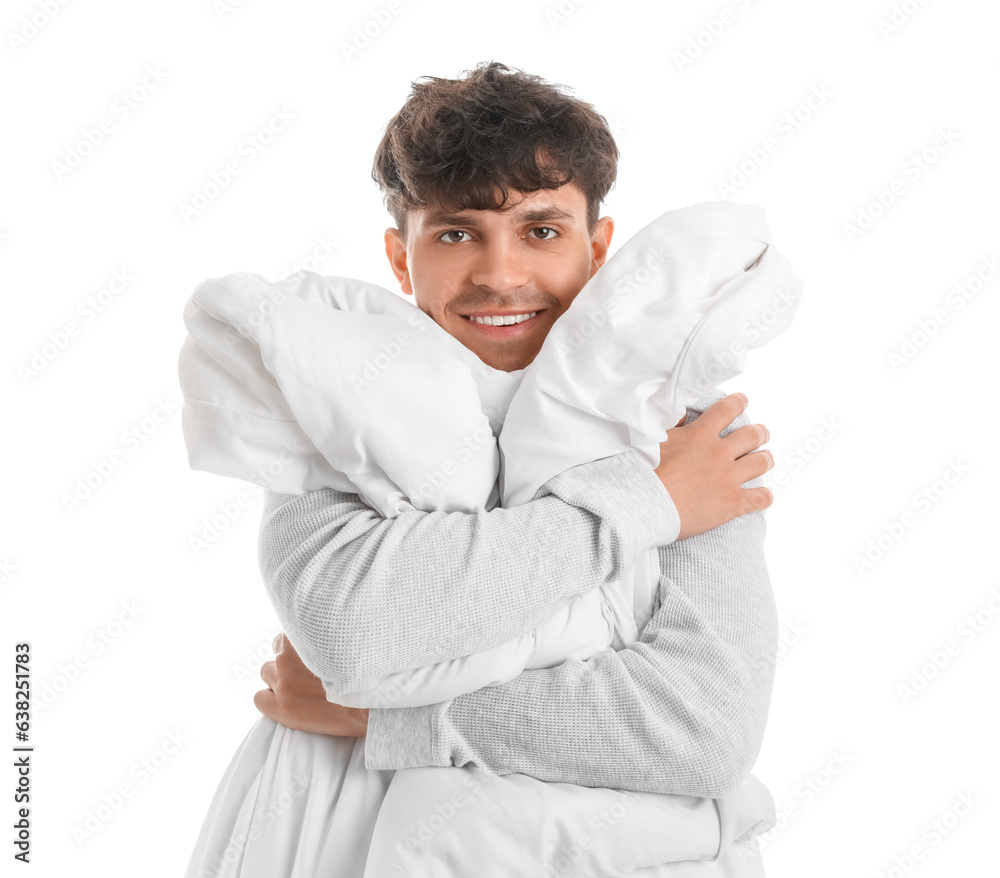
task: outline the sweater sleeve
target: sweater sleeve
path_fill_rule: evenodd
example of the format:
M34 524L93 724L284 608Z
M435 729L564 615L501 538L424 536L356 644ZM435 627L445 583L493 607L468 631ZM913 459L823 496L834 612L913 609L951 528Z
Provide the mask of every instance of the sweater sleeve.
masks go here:
M654 614L637 642L619 650L608 649L585 661L574 659L553 668L526 670L505 685L484 688L435 705L370 710L366 747L366 766L373 769L474 764L493 774L522 773L550 782L718 798L734 790L750 771L761 746L769 707L777 645L776 608L763 554L765 524L763 512L751 512L712 530L659 548L661 572ZM723 434L748 422L744 412Z
M470 512L406 512L392 519L385 519L353 494L326 489L296 496L266 492L259 542L259 561L263 581L281 624L307 667L321 679L331 701L340 693L368 689L385 675L472 654L501 644L529 632L577 595L623 577L640 553L676 539L681 524L675 506L650 464L632 450L574 467L549 480L529 502L513 508L477 509Z

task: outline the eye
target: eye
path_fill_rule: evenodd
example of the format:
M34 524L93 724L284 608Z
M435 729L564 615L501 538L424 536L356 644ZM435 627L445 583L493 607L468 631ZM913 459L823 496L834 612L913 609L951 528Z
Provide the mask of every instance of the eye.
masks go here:
M446 236L459 235L467 235L468 233L462 230L455 229L449 230L439 235L439 240L443 240ZM452 238L447 243L461 243L461 241L456 240Z
M547 235L543 238L539 238L542 240L549 240L553 237L558 236L558 232L554 229L550 227L537 227L531 230L533 232L549 232L553 233L551 236Z

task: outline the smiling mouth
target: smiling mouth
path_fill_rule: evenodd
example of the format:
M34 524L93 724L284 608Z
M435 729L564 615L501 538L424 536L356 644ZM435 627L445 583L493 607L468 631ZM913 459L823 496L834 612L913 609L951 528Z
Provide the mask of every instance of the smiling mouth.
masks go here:
M476 315L459 315L465 320L478 329L488 331L492 335L502 334L507 335L518 328L533 324L537 316L546 309L537 309L537 310L521 312L516 314Z

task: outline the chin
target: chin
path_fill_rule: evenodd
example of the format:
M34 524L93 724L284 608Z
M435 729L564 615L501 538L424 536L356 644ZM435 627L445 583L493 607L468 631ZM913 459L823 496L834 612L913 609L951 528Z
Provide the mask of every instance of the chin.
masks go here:
M485 359L483 361L488 363L497 369L508 372L517 371L522 369L529 365L534 360L534 353L527 357L523 356L507 357L500 358L497 363L492 363Z

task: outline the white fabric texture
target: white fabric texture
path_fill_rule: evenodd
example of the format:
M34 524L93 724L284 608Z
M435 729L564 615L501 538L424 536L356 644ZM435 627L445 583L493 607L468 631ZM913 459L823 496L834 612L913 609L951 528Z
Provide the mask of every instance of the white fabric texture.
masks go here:
M408 509L459 510L526 503L549 478L575 465L636 447L655 466L659 444L695 398L742 371L747 351L775 338L791 321L802 284L773 246L762 208L725 202L707 202L664 214L627 242L589 281L553 326L532 365L512 373L492 369L404 298L374 285L302 271L275 283L253 274L229 275L200 284L184 312L188 332L179 363L184 434L191 467L251 481L285 494L329 488L356 493L386 518ZM313 782L294 796L281 791L290 778L262 774L251 782L237 753L210 811L222 826L232 823L220 810L228 802L291 798L284 821L319 827L316 808L329 820L355 820L358 837L372 837L368 859L340 863L344 876L529 874L558 853L533 847L529 821L551 820L554 841L580 837L594 814L621 792L543 782L520 774L491 779L491 795L481 800L492 816L470 807L434 835L438 867L419 857L408 863L403 828L453 795L457 776L437 767L367 772L352 739L320 741L261 719L244 741L266 762L275 746ZM332 700L351 706L397 706L431 704L512 679L526 668L550 666L634 642L651 615L660 568L653 549L620 581L577 597L543 625L498 648L390 676L361 692L328 692ZM562 874L625 876L763 874L734 866L731 853L761 831L774 807L766 790L754 777L721 801L635 792L627 821ZM242 862L239 875L314 874L300 858L310 845L297 839L294 869L277 844L270 868ZM507 871L483 872L481 852L505 851ZM212 844L212 827L206 821L192 865ZM358 799L352 817L341 800L350 777ZM331 800L320 791L330 783L341 785ZM316 862L326 862L317 828Z
M470 878L515 878L556 875L568 878L764 878L758 837L775 826L773 799L765 786L752 775L733 793L720 799L602 789L542 781L518 774L495 777L476 769L434 767L371 771L364 766L364 740L299 732L261 716L244 739L222 777L191 856L185 878Z
M252 273L205 280L189 299L184 317L189 333L179 361L184 433L191 467L245 479L287 494L327 487L355 493L388 518L405 509L451 510L516 506L532 498L542 484L567 468L633 447L657 465L660 443L693 400L742 370L746 351L773 339L791 323L801 283L772 245L763 210L755 205L707 202L663 214L626 243L588 282L550 330L532 365L510 373L492 369L411 303L385 289L346 278L327 278L304 270L276 283ZM326 690L338 703L354 707L427 705L513 679L526 668L544 668L635 642L650 615L660 570L652 549L621 581L581 595L532 632L490 650L385 677L364 691Z

